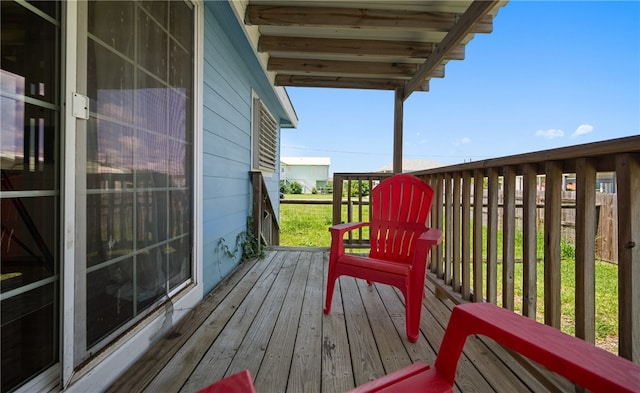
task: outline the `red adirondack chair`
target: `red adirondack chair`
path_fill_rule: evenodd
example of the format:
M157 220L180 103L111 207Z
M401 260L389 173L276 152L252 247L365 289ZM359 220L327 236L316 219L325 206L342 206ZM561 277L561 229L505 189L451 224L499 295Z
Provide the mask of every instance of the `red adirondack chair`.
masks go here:
M254 393L256 392L250 372L246 369L218 381L208 386L197 391L197 393Z
M380 378L369 382L349 391L351 393L418 393L438 393L453 392L453 388L457 365L467 337L474 334L487 336L506 347L565 377L575 383L593 392L615 393L622 392L631 393L640 391L640 365L610 353L578 338L568 335L556 329L490 303L470 303L454 307L433 367L421 362L416 363Z
M427 260L431 247L440 243L442 239L442 233L439 229L427 228L426 223L430 210L433 191L429 186L415 176L404 174L399 174L386 179L371 191L371 199L370 222L361 222L338 224L329 228L332 239L331 243L325 308L324 313L329 315L336 280L339 276L344 275L365 279L368 283L375 282L391 285L400 289L404 295L406 311L406 332L409 341L416 342L419 334L419 327ZM348 254L344 253L344 236L346 232L369 225L370 235L370 251L368 257Z

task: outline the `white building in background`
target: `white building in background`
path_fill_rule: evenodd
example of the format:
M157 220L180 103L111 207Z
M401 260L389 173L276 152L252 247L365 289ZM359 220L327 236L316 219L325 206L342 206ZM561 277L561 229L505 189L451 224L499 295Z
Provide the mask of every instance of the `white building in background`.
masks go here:
M281 157L280 162L281 171L279 180L283 180L289 184L296 182L302 186L302 193L305 194L311 193L314 188L321 193L327 186L329 179L329 175L330 157Z

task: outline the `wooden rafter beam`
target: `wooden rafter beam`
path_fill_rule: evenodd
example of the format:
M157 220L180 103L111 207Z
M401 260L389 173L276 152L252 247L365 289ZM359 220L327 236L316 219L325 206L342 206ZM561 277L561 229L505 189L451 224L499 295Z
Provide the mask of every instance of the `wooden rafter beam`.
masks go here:
M356 9L347 8L315 7L281 6L249 4L245 16L245 24L250 25L293 26L314 26L337 27L370 28L383 28L414 29L418 31L435 31L448 32L455 23L460 14L440 12L430 12L400 11L362 8ZM492 18L490 16L483 18L479 18L477 22L473 24L473 33L490 33L492 29Z
M332 74L341 75L359 75L363 77L372 77L401 78L407 80L413 76L420 64L413 63L381 62L349 61L285 58L271 57L268 62L267 69L278 73L282 72L294 74L315 74L328 75ZM440 66L432 72L431 77L444 77L444 66Z
M337 54L342 55L365 56L369 55L383 57L405 57L426 59L434 51L435 43L426 42L347 39L319 38L295 37L263 36L259 38L258 50L262 52L293 53L326 54ZM460 44L449 52L446 59L451 60L463 60L465 53L464 45Z
M275 78L275 84L279 86L308 87L343 88L363 89L384 90L394 90L404 88L406 80L398 79L355 78L343 77L297 75L283 74L278 74ZM429 91L429 85L426 80L416 91Z
M425 79L429 78L446 57L451 50L459 45L462 41L469 33L473 33L477 23L487 17L488 12L499 2L497 0L489 1L479 0L475 0L450 31L446 35L432 55L428 57L424 64L421 66L412 79L406 85L404 91L404 99L406 100L410 95Z

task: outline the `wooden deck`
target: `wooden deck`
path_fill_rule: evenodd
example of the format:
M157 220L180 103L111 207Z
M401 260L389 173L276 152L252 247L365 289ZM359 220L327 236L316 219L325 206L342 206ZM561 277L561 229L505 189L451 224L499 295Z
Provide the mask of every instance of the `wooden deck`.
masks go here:
M402 296L399 291L384 285L368 286L364 281L342 277L337 285L331 315L322 314L328 250L279 248L268 252L263 260L243 263L193 310L168 336L161 340L110 388L109 392L193 392L219 379L243 369L250 369L258 392L341 392L420 360L432 364L441 341L453 304L436 298L429 283L421 320L421 336L416 344L408 342L405 335L405 315ZM456 390L462 392L548 392L550 385L540 383L502 348L490 340L473 337L467 341L458 369ZM573 389L566 385L558 390Z

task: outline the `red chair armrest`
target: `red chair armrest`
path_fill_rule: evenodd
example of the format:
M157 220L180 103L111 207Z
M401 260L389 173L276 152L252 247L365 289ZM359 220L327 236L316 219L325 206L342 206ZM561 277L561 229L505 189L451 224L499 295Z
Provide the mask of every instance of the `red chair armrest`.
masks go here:
M484 335L559 374L588 390L602 392L637 392L640 387L640 366L626 359L619 357L582 340L508 310L496 306L490 303L471 303L454 307L434 368L452 385L458 360L467 336L474 334Z
M356 229L362 227L370 225L368 222L352 222L348 223L339 224L329 227L329 230L331 234L331 247L332 253L335 253L335 257L343 256L344 252L344 235L345 233Z
M440 244L442 240L443 236L441 230L436 228L430 228L421 234L417 241L416 247L429 247Z
M345 223L333 225L334 226L329 227L329 230L333 236L335 234L341 236L342 236L347 232L364 226L368 226L370 224L367 222L348 222L350 223Z

